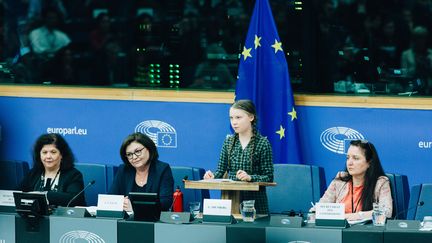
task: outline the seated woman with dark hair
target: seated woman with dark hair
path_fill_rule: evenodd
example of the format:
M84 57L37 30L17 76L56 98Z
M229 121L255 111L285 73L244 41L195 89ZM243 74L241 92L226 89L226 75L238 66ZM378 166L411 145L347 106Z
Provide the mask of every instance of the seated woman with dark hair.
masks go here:
M390 218L392 215L392 198L389 180L385 175L381 163L374 145L368 141L362 140L352 140L347 153L346 167L345 171L338 173L336 177L331 183L323 196L319 202L326 203L345 203L345 215L348 220L372 219L372 215L373 203L376 202L386 209L386 217Z
M77 198L72 201L69 201L80 192L84 187L83 177L80 171L74 168L74 156L69 146L62 136L58 134L43 134L36 140L33 151L33 167L21 183L18 189L26 192L31 191L46 191L48 200L50 205L59 206L67 206L69 202L71 207L77 205L86 206L84 193L80 194Z
M140 133L133 133L127 137L123 142L120 149L120 156L124 163L119 168L109 192L111 194L124 195L125 197L123 208L126 211L132 211L130 201L128 197L130 192L149 192L158 193L161 204L161 210L165 211L169 209L172 203L173 187L174 181L171 169L169 164L162 162L158 160L158 152L155 143L147 135Z

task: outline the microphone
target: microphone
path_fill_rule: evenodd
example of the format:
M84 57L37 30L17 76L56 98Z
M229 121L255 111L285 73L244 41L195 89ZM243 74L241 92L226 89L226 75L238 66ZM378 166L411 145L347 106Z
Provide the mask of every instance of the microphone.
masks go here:
M95 180L90 181L79 193L78 193L69 201L66 207L70 207L68 206L81 194L89 187L94 184L95 184Z
M405 210L403 210L397 214L395 216L393 219L396 220L398 219L398 217L405 213L406 213L415 208L420 207L424 205L424 201L422 201L418 202L415 206L410 207Z

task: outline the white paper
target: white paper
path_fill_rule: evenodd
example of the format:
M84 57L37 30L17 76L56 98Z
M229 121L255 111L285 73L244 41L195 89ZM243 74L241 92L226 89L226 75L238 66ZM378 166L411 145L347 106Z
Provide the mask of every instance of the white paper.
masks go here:
M99 194L98 197L97 210L117 211L123 211L123 207L124 197L123 195L113 195L103 194Z
M316 219L345 219L345 205L342 203L316 203L316 208L315 206L316 212Z
M0 190L0 206L11 206L15 207L13 192L19 192L21 191L5 190Z
M211 215L226 216L230 216L231 214L231 200L221 199L204 199L203 211L203 215Z

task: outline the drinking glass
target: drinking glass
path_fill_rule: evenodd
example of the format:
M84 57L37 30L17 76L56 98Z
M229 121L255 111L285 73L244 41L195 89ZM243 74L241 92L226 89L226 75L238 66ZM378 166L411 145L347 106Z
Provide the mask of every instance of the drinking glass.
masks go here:
M386 210L384 206L377 203L373 203L372 221L374 226L385 226L386 220Z
M189 202L189 206L190 212L194 219L196 219L198 216L200 212L200 202Z

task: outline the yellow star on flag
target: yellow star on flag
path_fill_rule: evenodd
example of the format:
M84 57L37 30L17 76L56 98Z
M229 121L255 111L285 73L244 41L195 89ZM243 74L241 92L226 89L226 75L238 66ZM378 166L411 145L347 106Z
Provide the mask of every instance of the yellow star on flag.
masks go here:
M282 43L277 41L275 38L275 43L271 46L275 49L275 53L277 53L277 51L283 51L281 45L282 47Z
M261 46L260 41L262 37L257 37L259 36L255 35L255 41L254 39L255 49L259 48L257 47L260 46Z
M294 108L295 107L293 107L291 112L288 112L288 113L291 117L291 121L294 121L292 120L297 119L297 113Z
M252 48L248 48L244 47L242 54L244 58L245 61L247 58L247 57L251 57L252 59L252 55L250 53Z
M280 129L277 131L275 132L280 135L280 141L285 135L285 129L281 126L283 125L280 125Z

